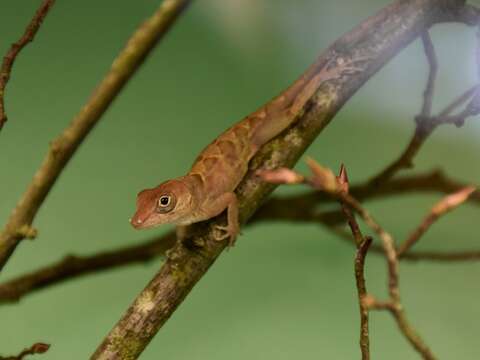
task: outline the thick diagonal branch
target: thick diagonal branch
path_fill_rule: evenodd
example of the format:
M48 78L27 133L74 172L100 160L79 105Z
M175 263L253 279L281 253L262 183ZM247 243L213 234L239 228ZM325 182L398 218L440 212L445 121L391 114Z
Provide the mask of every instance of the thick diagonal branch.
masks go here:
M165 0L153 16L143 23L130 39L125 47L117 57L111 68L84 107L62 134L53 141L40 167L34 176L32 181L12 212L5 227L0 235L0 272L20 241L26 237L34 237L37 232L30 227L37 212L66 165L72 157L77 149L122 89L157 43L166 33L182 11L190 2L189 0Z
M260 168L274 168L293 165L308 146L329 122L341 107L362 85L368 79L396 54L426 29L436 22L452 19L457 10L462 7L463 1L412 0L408 1L400 0L389 6L335 42L319 59L316 64L325 64L335 59L337 64L358 59L366 59L363 71L346 75L341 78L324 82L310 102L294 127L265 147L251 162L250 170L237 190L240 203L241 219L243 223L252 215L273 189L272 185L263 184L254 174ZM158 273L140 294L94 353L91 359L136 359L171 315L224 249L225 243L215 241L213 225L222 222L222 218L194 226L192 237L181 243L177 243L169 253L167 260Z

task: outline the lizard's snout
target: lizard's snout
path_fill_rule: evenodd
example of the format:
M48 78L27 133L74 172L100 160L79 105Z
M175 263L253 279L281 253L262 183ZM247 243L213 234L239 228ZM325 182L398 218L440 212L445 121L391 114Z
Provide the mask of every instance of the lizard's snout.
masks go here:
M129 220L130 224L135 228L138 229L142 228L144 224L144 220L141 218L137 216L135 216Z

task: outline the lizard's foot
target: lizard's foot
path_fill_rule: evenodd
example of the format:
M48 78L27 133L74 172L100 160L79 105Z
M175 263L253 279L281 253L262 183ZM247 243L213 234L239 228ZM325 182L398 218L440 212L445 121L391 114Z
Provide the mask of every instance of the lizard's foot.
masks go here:
M215 230L219 231L215 233L214 238L217 241L222 241L226 239L227 238L229 238L229 247L233 247L237 237L240 233L239 229L238 224L228 224L227 226L217 225L214 226Z

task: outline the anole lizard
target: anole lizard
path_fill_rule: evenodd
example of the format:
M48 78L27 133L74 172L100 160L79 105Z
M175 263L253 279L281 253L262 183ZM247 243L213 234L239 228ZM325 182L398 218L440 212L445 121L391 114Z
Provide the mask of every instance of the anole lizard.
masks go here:
M247 171L249 161L263 145L278 135L293 123L315 92L323 82L338 78L344 74L363 70L352 65L353 61L340 60L331 68L332 61L314 64L292 85L284 92L256 111L228 129L205 148L196 159L190 171L184 176L164 182L154 188L141 191L137 197L137 210L130 222L137 229L149 228L168 223L172 223L182 226L213 218L227 209L227 226L215 226L220 232L215 238L220 241L229 237L232 246L239 231L237 196L233 192Z

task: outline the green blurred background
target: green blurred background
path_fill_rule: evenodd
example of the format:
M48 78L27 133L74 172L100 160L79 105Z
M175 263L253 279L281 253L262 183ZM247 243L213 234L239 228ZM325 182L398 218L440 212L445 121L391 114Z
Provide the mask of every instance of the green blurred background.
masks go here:
M134 209L137 191L184 173L202 147L221 131L280 92L300 74L330 42L389 2L385 1L311 0L205 0L196 1L133 79L77 153L44 204L35 221L40 235L35 241L22 242L0 278L6 280L70 254L86 254L140 242L149 235L165 232L169 226L137 233L127 222ZM235 248L222 256L144 352L142 359L358 359L359 316L353 272L354 248L315 224L264 223L245 229ZM7 110L10 120L0 135L0 217L4 222L45 154L50 140L58 134L79 110L135 27L158 7L159 0L85 0L80 2L58 1L35 40L19 57L7 90ZM53 344L45 359L86 359L161 265L160 260L73 280L26 297L17 304L0 306L0 355L18 353L23 347L39 341ZM308 151L308 155L335 169L344 161L353 182L365 179L401 152L413 129L413 117L419 108L427 69L420 45L417 41L380 72L350 101ZM408 316L440 359L480 359L479 263L447 264L421 262L401 264L401 289ZM463 128L443 127L429 140L416 162L418 171L440 166L456 177L480 184L478 160L480 125L471 120ZM441 25L432 31L442 65L436 109L475 81L474 57L475 31L459 25ZM478 210L467 204L435 225L418 245L418 249L458 250L479 247ZM368 202L368 209L401 241L440 196L423 194ZM418 359L398 330L389 313L371 314L371 346L373 359ZM1 0L0 11L0 51L2 55L21 34L40 1ZM372 253L367 260L367 286L380 298L386 297L385 261ZM279 189L276 194L303 189Z

